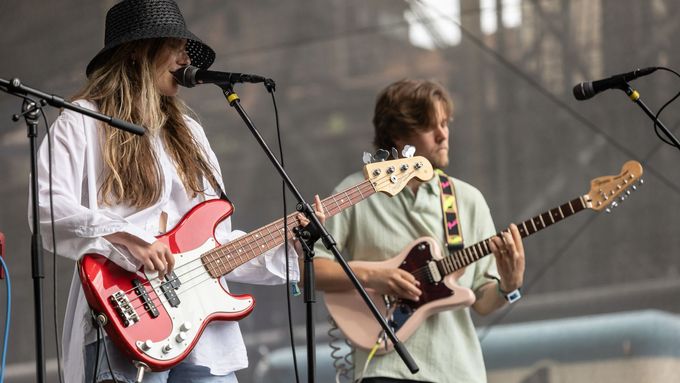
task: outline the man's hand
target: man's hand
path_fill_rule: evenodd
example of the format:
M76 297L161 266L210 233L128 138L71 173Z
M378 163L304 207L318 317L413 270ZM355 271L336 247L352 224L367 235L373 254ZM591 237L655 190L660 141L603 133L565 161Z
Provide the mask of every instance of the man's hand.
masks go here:
M515 224L511 224L508 230L501 233L500 237L498 236L491 238L491 249L496 259L497 268L501 278L500 289L506 292L510 292L521 287L523 282L525 267L525 255L521 236Z
M415 301L418 301L422 292L418 287L420 284L412 274L404 270L396 268L394 269L365 269L361 268L355 272L359 275L361 275L365 286L374 290L381 294L394 296Z

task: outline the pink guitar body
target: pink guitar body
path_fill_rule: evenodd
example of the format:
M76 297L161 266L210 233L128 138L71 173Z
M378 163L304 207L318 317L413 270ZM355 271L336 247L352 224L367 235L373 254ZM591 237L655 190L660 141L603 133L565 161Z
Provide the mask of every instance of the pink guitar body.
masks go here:
M422 292L421 299L417 302L406 300L398 300L388 309L383 296L368 288L367 291L371 299L400 339L406 341L427 317L442 311L470 305L475 302L474 293L469 289L458 285L457 280L466 269L461 269L444 277L438 282L432 283L425 278L419 278ZM371 349L381 337L383 331L357 292L353 289L340 292L325 293L325 300L328 310L340 329L355 346L364 349ZM401 268L413 274L415 270L425 267L433 260L441 260L443 257L436 241L429 237L422 237L413 241L398 255L388 260L380 262L356 261L350 262L350 266L360 266L377 269L386 269ZM377 354L389 353L393 348L392 343L386 338L387 343L378 349Z
M210 277L200 257L206 252L220 245L214 237L214 229L218 223L231 215L233 208L229 202L222 200L209 200L198 205L190 211L173 230L157 238L167 244L175 255L176 262L172 282L158 280L155 273L144 273L141 269L134 273L128 272L99 254L86 254L79 262L80 279L89 304L93 311L106 317L105 329L111 340L133 360L145 363L154 371L165 370L178 363L190 353L208 323L219 320L238 320L248 315L254 308L254 299L248 295L232 295L222 287L218 278ZM139 282L145 288L148 299L142 299L141 287L134 288L133 281Z

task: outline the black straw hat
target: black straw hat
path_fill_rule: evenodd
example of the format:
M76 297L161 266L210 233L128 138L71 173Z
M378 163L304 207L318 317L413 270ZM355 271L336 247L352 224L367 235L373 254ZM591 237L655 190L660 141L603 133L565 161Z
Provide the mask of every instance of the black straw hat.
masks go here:
M184 19L176 3L172 0L124 0L111 8L106 15L105 46L89 63L85 73L89 77L93 71L108 59L119 45L133 41L152 38L176 38L187 39L186 51L191 60L191 64L202 69L207 69L213 62L215 58L215 52L187 29Z

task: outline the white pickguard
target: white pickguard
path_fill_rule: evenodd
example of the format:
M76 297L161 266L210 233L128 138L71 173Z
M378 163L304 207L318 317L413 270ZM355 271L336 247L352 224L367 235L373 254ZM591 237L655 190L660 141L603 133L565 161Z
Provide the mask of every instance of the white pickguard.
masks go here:
M168 313L171 319L173 328L169 337L160 342L153 342L141 340L136 342L138 350L152 358L160 360L165 360L175 358L182 354L194 341L198 333L204 326L204 322L208 316L214 313L235 313L250 309L253 303L253 299L237 300L230 296L220 284L220 280L212 278L207 272L199 256L216 247L216 241L212 237L200 247L188 252L175 254L175 262L174 271L181 283L180 287L175 291L180 301L179 307L172 307L159 287L162 282L156 278L157 273L145 273L160 300L160 304Z

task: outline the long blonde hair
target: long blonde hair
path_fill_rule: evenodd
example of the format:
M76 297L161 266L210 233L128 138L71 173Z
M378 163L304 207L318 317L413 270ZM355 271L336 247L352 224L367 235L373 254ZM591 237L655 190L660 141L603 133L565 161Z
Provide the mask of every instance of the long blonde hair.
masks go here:
M182 116L189 110L179 98L161 95L155 85L156 59L164 44L173 44L172 39L145 39L121 45L104 64L92 72L86 85L73 99L88 99L97 104L100 112L145 127L147 133L143 136L137 136L103 124L102 135L102 156L105 166L105 173L98 195L99 201L105 205L125 204L139 208L149 207L161 197L163 180L158 159L152 144L152 137L159 136L175 166L188 194L192 198L205 193L203 179L207 178L214 190L220 190L214 174L215 169L209 163L205 152L197 142Z

